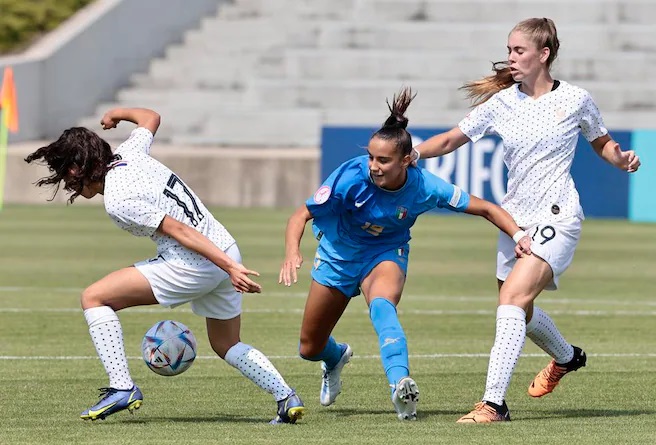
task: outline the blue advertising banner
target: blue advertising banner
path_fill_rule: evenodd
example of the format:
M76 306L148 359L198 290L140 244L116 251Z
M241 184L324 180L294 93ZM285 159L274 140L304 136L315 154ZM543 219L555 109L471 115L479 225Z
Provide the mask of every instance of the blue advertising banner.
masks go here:
M419 161L421 165L444 180L455 184L472 194L499 204L505 193L507 170L503 162L503 149L500 139L496 137L486 137L473 144L466 144L447 156ZM613 167L598 157L588 142L581 136L578 143L577 150L572 168L572 175L580 195L581 202L586 216L609 218L628 218L629 175ZM369 127L324 127L322 131L322 164L321 169L322 181L343 162L353 157L365 154L368 141L377 128ZM437 128L409 128L416 144L431 136L449 130ZM613 131L612 136L625 150L631 147L631 133L626 131Z
M656 163L656 131L639 130L633 133L632 147L640 158L643 165L635 174L630 175L629 218L634 221L647 222L656 222L656 174L651 170Z

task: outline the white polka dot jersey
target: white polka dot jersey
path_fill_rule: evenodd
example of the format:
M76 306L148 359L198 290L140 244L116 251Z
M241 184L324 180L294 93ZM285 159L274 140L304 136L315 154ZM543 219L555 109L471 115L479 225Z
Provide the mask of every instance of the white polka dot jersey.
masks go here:
M553 90L535 99L521 92L517 84L498 92L487 101L473 109L458 125L461 131L474 142L489 134L497 134L504 142L504 162L508 169L507 192L500 205L512 215L519 226L524 227L539 223L555 222L573 216L583 219L584 215L579 200L579 196L570 172L580 132L590 142L608 133L598 109L588 92L561 80Z
M136 236L149 236L157 245L157 254L168 262L184 267L194 267L208 261L205 257L184 247L171 237L159 234L156 230L167 215L195 229L204 235L222 250L226 250L236 242L225 227L217 221L192 190L174 173L167 167L149 155L154 136L147 128L139 127L131 132L131 136L116 149L115 157L105 178L104 195L105 208L111 219L121 228Z

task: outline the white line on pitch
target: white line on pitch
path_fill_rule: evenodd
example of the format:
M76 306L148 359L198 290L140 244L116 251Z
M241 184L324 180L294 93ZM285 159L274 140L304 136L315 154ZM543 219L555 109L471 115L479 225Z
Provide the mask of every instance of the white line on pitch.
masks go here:
M80 360L97 360L98 356L0 356L0 360L49 360L53 361ZM454 353L450 354L446 353L444 354L416 354L408 356L411 359L430 359L453 358L488 358L490 354L484 353ZM656 358L656 353L601 353L597 354L587 354L588 357L609 358ZM282 355L280 356L267 356L271 359L301 359L298 356ZM352 357L354 359L379 359L380 355L360 355ZM219 359L219 356L197 356L196 360L212 360ZM521 357L547 357L547 354L536 353L534 354L522 354ZM129 356L128 359L133 360L142 360L142 357L136 356Z
M644 306L656 306L656 301L627 301L605 300L598 300L582 298L562 298L554 297L552 298L539 298L537 301L541 303L558 304L579 304L639 307ZM409 294L403 296L403 300L426 301L471 302L492 302L496 301L496 295L484 296L459 296L437 295L417 295ZM62 293L79 294L84 288L62 287L41 287L19 286L0 286L0 292L12 293L23 292ZM245 299L256 298L307 298L307 292L265 292L261 295L245 295Z
M624 310L612 311L586 310L550 310L548 314L557 315L596 316L620 316L651 317L656 316L656 311L628 311ZM493 310L450 310L428 309L399 309L398 314L419 315L433 315L437 316L442 315L479 315L488 316L493 315L497 312ZM82 313L82 310L78 308L0 308L0 313ZM171 309L159 307L153 307L149 308L130 308L123 311L129 313L151 313L162 314L191 313L191 309L176 309L173 313ZM304 309L296 308L271 309L264 308L260 309L245 309L241 313L266 314L302 314ZM367 310L361 311L349 311L347 314L368 314Z

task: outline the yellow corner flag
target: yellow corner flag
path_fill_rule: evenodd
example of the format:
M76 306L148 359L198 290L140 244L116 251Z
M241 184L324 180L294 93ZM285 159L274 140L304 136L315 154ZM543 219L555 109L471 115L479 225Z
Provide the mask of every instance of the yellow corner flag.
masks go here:
M8 131L14 133L18 132L18 113L16 95L16 91L14 82L13 71L11 67L5 67L2 82L0 89L0 210L3 209L5 181L7 162L7 153Z

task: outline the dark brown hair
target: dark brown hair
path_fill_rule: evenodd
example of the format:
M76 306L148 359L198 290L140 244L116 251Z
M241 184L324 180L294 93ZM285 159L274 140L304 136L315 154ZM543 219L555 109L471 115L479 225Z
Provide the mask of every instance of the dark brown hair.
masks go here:
M460 88L467 92L467 96L472 102L472 106L477 106L486 101L498 92L509 87L515 83L506 61L501 62L493 62L493 68L494 74L475 81L468 82ZM550 19L546 18L530 18L518 23L510 32L520 31L530 40L535 44L538 49L548 48L550 53L546 63L549 69L557 56L560 44L558 39L557 32L554 22Z
M112 159L113 155L110 145L91 130L81 127L74 127L64 131L57 141L40 148L25 158L26 163L35 162L47 166L51 174L38 180L35 184L39 187L44 186L53 186L55 190L50 200L54 199L59 189L61 181L65 180L65 190L72 192L68 200L71 204L79 196L85 184L103 181L108 170L108 165Z
M408 119L405 115L405 112L416 95L410 87L405 87L398 94L393 96L392 106L387 99L388 108L390 112L390 115L383 124L381 128L372 135L372 139L375 137L385 140L389 140L394 142L397 148L401 151L402 155L409 155L412 151L412 143L410 134L406 130Z

